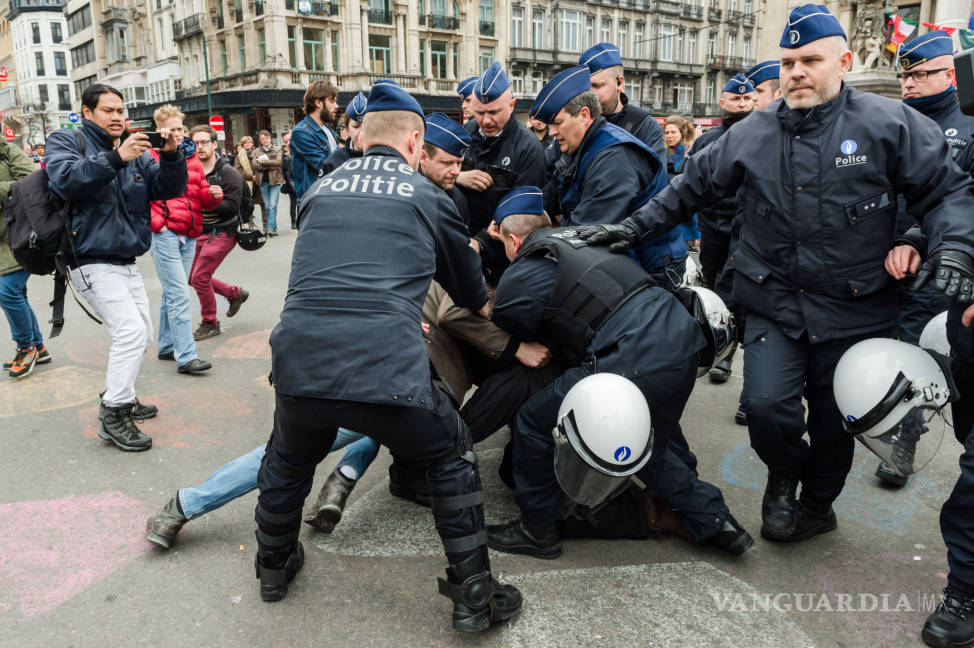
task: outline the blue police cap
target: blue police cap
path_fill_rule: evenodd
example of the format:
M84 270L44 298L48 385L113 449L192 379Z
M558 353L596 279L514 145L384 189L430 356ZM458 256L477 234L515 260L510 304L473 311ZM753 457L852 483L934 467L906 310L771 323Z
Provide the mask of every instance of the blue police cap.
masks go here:
M579 59L579 65L587 65L591 73L594 74L604 69L623 65L619 49L615 44L604 42L596 45L583 52Z
M905 43L900 44L897 56L899 65L902 69L907 70L915 66L937 57L947 55L953 55L954 45L952 37L942 29L925 34Z
M586 91L591 90L590 69L584 65L579 65L562 71L546 83L538 95L529 113L530 117L549 124L560 111L570 100Z
M727 82L722 91L722 92L742 95L747 93L754 92L755 89L750 80L742 73L738 73Z
M375 82L368 97L365 113L384 111L413 111L421 117L425 117L419 103L393 80L380 79Z
M769 80L778 79L780 75L780 63L776 60L772 60L759 63L747 71L745 75L755 88L762 83Z
M462 81L457 87L457 91L461 98L465 99L473 93L475 85L479 80L479 76L474 76Z
M349 103L345 111L348 117L355 122L360 123L363 121L367 105L367 100L365 96L362 92L359 92Z
M498 204L493 217L494 221L498 226L508 216L516 214L544 214L542 190L536 186L522 186L514 189L505 196Z
M837 35L847 39L846 34L835 17L824 5L808 4L794 8L791 12L780 41L780 47L791 49L798 48L825 37Z
M426 116L426 128L424 136L424 141L444 150L451 155L458 157L463 156L472 141L466 130L454 120L443 113L435 112Z
M482 103L489 103L499 98L510 86L507 76L498 62L493 62L489 67L479 78L475 84L474 89L474 95Z

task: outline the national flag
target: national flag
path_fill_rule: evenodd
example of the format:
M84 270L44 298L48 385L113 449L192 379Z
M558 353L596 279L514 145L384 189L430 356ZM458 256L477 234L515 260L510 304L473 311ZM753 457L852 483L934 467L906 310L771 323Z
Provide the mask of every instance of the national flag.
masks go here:
M974 30L960 29L958 35L960 43L960 49L963 50L974 48Z
M947 34L952 35L958 30L954 27L944 26L938 25L926 22L922 22L922 25L928 28L932 31L936 31L938 30L945 31Z
M886 48L895 54L899 45L905 41L917 29L917 24L904 19L898 15L892 15L887 22L887 27Z

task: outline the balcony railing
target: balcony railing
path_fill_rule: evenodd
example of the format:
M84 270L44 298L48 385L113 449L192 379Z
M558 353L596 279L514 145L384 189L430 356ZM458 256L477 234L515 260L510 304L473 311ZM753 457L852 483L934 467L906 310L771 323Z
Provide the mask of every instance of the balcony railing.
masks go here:
M479 23L479 33L482 35L492 37L495 35L495 23L492 21L485 21L481 20Z
M753 13L744 13L743 16L743 21L744 25L749 26L753 26L756 21L756 15Z
M741 58L741 70L748 70L756 65L757 61L753 58Z
M180 100L195 96L197 96L205 94L205 86L201 85L174 91L175 92L175 100Z
M197 34L202 34L204 31L204 16L201 12L190 16L179 22L173 22L173 38L177 41L184 39Z
M316 1L311 3L311 15L322 16L337 16L339 13L339 7L337 2L332 2Z
M745 68L742 57L718 55L711 55L708 60L708 66L715 68L736 70L739 71Z
M708 20L710 21L717 22L721 21L723 12L720 8L710 7L708 11Z
M421 26L425 25L431 29L446 30L455 30L459 29L459 18L454 16L441 15L437 14L429 14L419 16Z
M384 9L369 9L369 22L379 24L392 24L392 16L391 12Z
M711 115L720 115L720 108L719 104L703 103L694 103L692 113L694 116Z
M735 10L727 10L726 21L728 23L739 23L743 16L743 12Z
M678 15L681 13L681 3L671 0L656 0L653 4L655 11L661 13L666 13Z
M703 19L703 9L701 6L692 4L685 4L681 6L681 16L687 18L699 20Z

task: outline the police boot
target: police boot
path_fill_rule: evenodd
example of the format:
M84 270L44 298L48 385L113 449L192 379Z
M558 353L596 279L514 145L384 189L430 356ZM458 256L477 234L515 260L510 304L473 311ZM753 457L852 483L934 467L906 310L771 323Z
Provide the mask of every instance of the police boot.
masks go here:
M453 629L465 632L477 632L485 630L491 625L509 619L520 611L523 601L521 594L514 586L500 583L491 575L485 556L487 549L481 548L463 559L449 565L446 570L447 579L438 578L439 592L454 602L453 613Z
M147 532L147 539L154 544L164 549L168 549L181 529L188 520L179 506L178 491L168 503L147 520L146 528Z
M890 459L900 471L896 470L886 462L882 462L877 469L875 475L885 482L900 487L906 484L908 477L900 473L912 474L915 469L915 454L917 442L922 434L928 430L923 421L923 415L919 410L913 410L905 416L893 438Z
M711 383L721 384L726 382L731 375L733 355L729 355L714 366L708 373L709 379Z
M791 535L795 528L797 513L796 493L799 480L793 475L786 473L777 473L769 471L768 479L762 502L762 519L761 536L766 539L773 540L780 540Z
M336 468L328 478L322 488L310 514L304 518L304 522L325 533L330 533L341 519L348 496L356 484L355 480L350 479L341 474L340 470Z
M426 478L426 470L423 466L409 463L393 454L393 462L389 468L390 483L389 487L390 493L394 496L412 501L422 506L429 507L431 498L430 491Z
M885 462L880 462L876 470L875 475L883 482L892 486L901 487L907 483L908 477L901 475L894 471L892 467Z
M260 581L260 594L262 601L271 602L282 600L286 596L288 589L288 584L301 569L304 563L304 551L301 542L297 540L295 549L288 551L272 551L259 547L255 559L255 566L256 576Z
M747 414L744 409L740 404L734 418L736 425L747 426L748 422Z
M703 544L713 546L735 556L741 555L753 546L754 540L750 535L736 520L730 513L716 534L705 540Z
M927 645L937 648L971 648L974 644L974 593L953 588L949 585L944 591L944 598L936 611L926 619L922 632L922 638Z
M555 559L561 555L562 549L557 528L555 522L528 522L522 518L502 525L491 525L487 527L487 543L490 548L502 552L527 555L543 559Z
M804 541L816 535L832 531L837 528L837 522L835 514L830 504L817 503L803 497L798 503L795 525L793 531L786 536L763 536L767 539L775 541L788 543Z

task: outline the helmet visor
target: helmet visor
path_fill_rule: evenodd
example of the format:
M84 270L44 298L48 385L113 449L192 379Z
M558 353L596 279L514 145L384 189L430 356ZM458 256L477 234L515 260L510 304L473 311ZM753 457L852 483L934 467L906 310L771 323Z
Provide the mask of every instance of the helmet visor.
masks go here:
M609 499L619 490L626 487L630 480L630 476L612 476L599 471L589 466L572 446L566 435L556 429L553 435L555 441L554 464L557 481L564 492L574 501L589 507L596 507Z
M854 435L857 439L901 476L906 477L920 470L930 462L941 445L947 423L944 415L946 407L940 410L921 406L911 408L895 425L880 434L873 430L868 434L862 433Z

